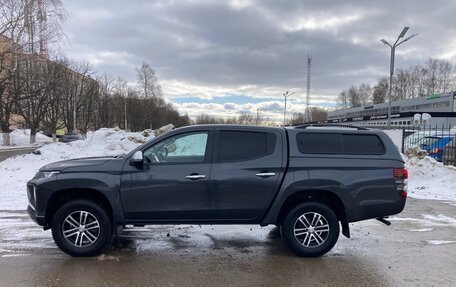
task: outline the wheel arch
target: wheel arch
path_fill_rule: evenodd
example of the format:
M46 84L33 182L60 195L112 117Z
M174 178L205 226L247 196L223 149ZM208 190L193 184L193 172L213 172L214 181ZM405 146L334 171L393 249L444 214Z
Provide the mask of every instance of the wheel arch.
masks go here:
M107 196L102 192L98 190L90 188L67 188L69 189L64 189L54 192L50 198L46 207L45 218L46 223L45 230L51 227L53 218L60 206L69 201L77 199L85 199L94 201L99 204L105 209L109 216L112 224L113 218L113 208Z
M336 215L342 226L342 234L350 239L350 235L348 221L345 206L339 196L332 192L327 190L322 189L320 190L314 189L312 190L303 190L297 191L293 193L286 198L282 204L276 220L276 224L281 224L289 211L300 204L308 202L316 202L324 204L328 206Z

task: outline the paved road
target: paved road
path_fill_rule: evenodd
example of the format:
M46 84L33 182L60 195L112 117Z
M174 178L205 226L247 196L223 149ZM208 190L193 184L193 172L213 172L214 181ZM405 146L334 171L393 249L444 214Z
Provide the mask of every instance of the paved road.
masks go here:
M135 238L123 240L105 256L96 258L72 258L63 254L55 247L49 231L44 232L30 221L24 211L0 211L0 286L7 286L456 286L456 203L410 199L403 213L392 218L393 225L388 227L374 220L351 224L352 239L341 237L334 250L322 258L310 259L295 257L286 249L275 227L237 226L163 226L144 228L128 233Z
M40 147L38 146L36 147L18 148L0 149L0 162L10 157L17 155L30 153L34 151Z

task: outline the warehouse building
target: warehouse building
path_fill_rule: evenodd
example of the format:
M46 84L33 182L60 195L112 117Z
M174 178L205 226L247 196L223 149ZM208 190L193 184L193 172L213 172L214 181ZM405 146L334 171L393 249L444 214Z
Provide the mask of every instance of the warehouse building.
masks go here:
M441 126L446 128L450 128L456 126L456 92L448 92L450 93L436 94L426 97L421 97L391 102L391 123L392 127L403 127L425 125ZM372 127L382 127L387 126L388 114L388 103L377 104L346 109L332 111L328 113L328 120L324 123L338 123L355 124L359 126Z

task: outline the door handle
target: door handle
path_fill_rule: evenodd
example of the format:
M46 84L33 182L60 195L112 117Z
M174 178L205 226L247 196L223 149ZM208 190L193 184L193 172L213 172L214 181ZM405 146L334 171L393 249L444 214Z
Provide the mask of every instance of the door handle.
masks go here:
M207 177L205 175L197 174L193 174L191 175L186 176L187 179L195 180L198 179L203 179Z
M260 172L262 173L257 173L256 176L265 178L268 177L275 176L275 173L271 172Z

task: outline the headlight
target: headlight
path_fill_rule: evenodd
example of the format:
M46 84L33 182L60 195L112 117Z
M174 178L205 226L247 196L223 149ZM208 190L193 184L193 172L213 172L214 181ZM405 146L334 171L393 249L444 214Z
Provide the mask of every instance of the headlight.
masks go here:
M61 172L58 171L48 171L44 172L38 172L36 173L34 178L45 178L52 177L58 174L59 173Z

